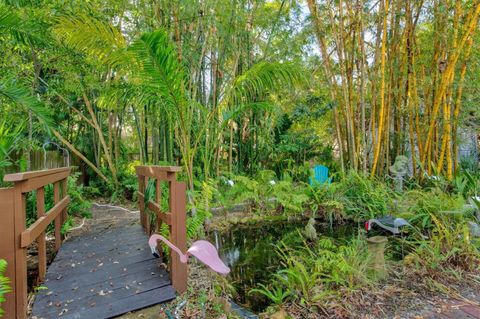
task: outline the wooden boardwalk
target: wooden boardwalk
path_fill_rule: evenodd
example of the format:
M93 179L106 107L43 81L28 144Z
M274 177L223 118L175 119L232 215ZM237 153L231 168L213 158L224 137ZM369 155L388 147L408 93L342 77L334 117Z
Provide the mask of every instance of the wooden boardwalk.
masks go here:
M479 306L466 303L459 301L452 301L445 304L437 311L435 311L424 316L421 318L428 319L480 319L480 308Z
M147 237L139 224L125 224L109 229L103 228L74 237L63 244L52 264L48 268L44 286L48 288L39 290L32 311L32 318L40 319L61 318L67 319L80 318L93 318L98 319L114 317L129 312L173 299L176 295L165 268L160 265L160 259L153 257L147 243Z

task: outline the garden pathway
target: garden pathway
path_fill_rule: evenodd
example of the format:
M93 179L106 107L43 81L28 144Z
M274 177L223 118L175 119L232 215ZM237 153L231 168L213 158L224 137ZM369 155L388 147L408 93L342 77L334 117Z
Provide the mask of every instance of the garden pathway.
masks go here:
M93 318L97 319L108 318L170 300L175 299L175 291L172 286L167 272L157 259L153 257L147 244L147 237L138 222L138 214L119 208L95 205L93 211L93 218L86 221L85 226L78 230L76 235L65 241L53 262L48 269L43 289L39 290L32 309L32 319L51 318Z

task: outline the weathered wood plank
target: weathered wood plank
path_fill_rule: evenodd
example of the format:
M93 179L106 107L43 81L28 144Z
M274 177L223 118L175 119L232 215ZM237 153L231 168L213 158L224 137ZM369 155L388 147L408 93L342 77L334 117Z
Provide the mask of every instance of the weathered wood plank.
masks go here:
M151 277L148 278L139 279L124 283L120 286L113 287L109 285L99 286L97 290L89 291L78 289L75 294L70 295L70 298L66 298L62 296L51 298L47 300L46 307L40 310L44 316L48 314L53 317L62 309L68 309L68 312L81 312L90 309L105 306L117 300L126 298L149 290L162 288L170 285L169 280L164 280L160 277L156 278ZM169 277L166 273L164 277ZM159 276L157 272L155 276Z
M66 319L89 318L93 318L97 319L102 318L111 318L129 312L171 300L175 298L175 291L171 285L157 289L155 289L117 300L109 304L105 307L98 307L80 312L78 314L62 316L61 318Z
M101 266L93 269L88 268L84 269L80 264L79 268L84 272L71 277L69 270L73 268L68 269L64 269L62 273L48 275L47 273L45 284L47 286L54 284L60 284L69 287L76 287L80 285L85 285L100 282L108 278L113 278L132 271L140 271L152 264L157 264L158 260L152 256L145 260L142 255L142 258L138 258L138 260L129 260L123 264L117 264L109 265L106 267Z
M92 291L98 292L103 289L110 289L130 284L132 287L135 283L133 282L140 280L140 282L152 278L152 273L154 273L158 280L165 284L170 284L170 280L166 271L154 264L148 264L145 270L134 272L127 272L120 276L111 279L107 278L100 282L87 285L77 286L73 287L73 288L60 285L51 286L46 290L41 290L38 295L36 300L36 304L45 305L45 298L47 304L55 299L60 298L64 300L77 299L82 296L91 294Z
M130 225L112 229L105 233L87 234L66 241L62 246L54 262L48 269L44 285L48 289L39 291L32 313L38 318L107 318L175 298L175 291L172 287L169 275L164 268L160 266L161 260L153 257L147 243L148 238L140 225Z

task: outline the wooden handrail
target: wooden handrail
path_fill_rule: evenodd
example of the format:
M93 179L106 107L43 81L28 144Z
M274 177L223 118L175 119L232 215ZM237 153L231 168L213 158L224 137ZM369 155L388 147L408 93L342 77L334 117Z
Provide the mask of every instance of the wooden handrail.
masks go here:
M49 224L54 221L55 247L56 251L60 248L62 241L61 228L67 217L66 212L70 199L67 194L67 179L70 173L70 167L10 174L4 176L4 181L13 183L13 188L0 189L0 247L0 258L4 258L8 261L7 275L11 280L13 291L6 296L6 303L1 305L6 309L6 318L27 319L27 262L26 253L27 247L36 240L38 244L38 267L39 271L38 282L43 281L46 273L47 255L45 233ZM36 206L37 220L26 230L26 194L32 191L36 191ZM45 213L45 186L53 183L54 207Z
M137 166L136 169L137 175L139 175L156 179L163 180L171 181L176 180L176 173L181 171L181 167L169 166Z
M26 180L38 177L46 176L62 172L70 172L71 169L69 167L65 167L63 168L49 169L45 170L33 171L8 174L4 176L4 181L7 182L17 182Z
M70 202L70 197L66 196L59 202L45 215L37 219L37 221L33 223L30 227L21 234L21 247L26 247L33 243L46 229L51 222L65 209Z
M137 166L136 171L138 179L138 195L140 210L140 218L142 226L147 234L160 231L163 222L169 226L170 234L170 241L184 253L186 253L186 184L182 182L177 181L176 174L181 171L181 167L167 166ZM173 286L180 294L187 290L187 268L186 264L181 263L178 255L174 253L170 255L170 274ZM161 210L161 181L167 182L169 186L169 212ZM150 200L145 204L145 191L149 178L155 180L156 186L156 193L155 200ZM147 214L146 207L154 214L156 220L152 230L151 220Z
M156 217L159 218L168 225L171 225L172 221L171 213L169 212L163 212L159 204L154 202L151 199L147 204L147 208L149 209L156 214ZM144 194L140 192L138 192L139 200L144 201Z

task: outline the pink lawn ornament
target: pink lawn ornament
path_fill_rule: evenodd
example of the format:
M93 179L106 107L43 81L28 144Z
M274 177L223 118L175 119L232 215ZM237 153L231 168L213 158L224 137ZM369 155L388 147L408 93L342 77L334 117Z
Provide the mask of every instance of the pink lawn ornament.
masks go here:
M159 254L156 248L157 242L159 240L163 241L167 245L174 251L178 254L182 263L187 263L189 255L192 255L209 267L214 271L218 273L226 275L230 272L230 268L226 266L220 258L216 249L210 242L203 240L199 240L194 242L190 248L188 249L186 254L183 254L181 250L164 237L157 234L153 234L150 238L148 242L154 256L158 258Z

